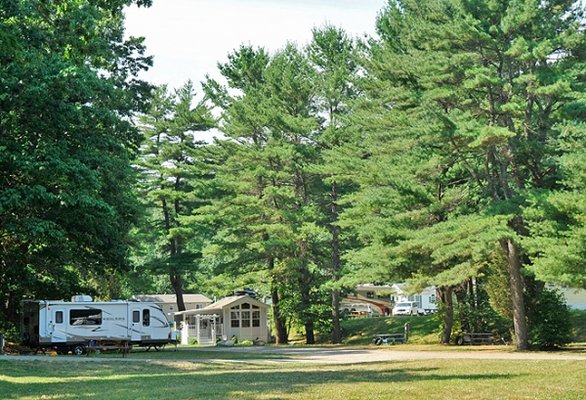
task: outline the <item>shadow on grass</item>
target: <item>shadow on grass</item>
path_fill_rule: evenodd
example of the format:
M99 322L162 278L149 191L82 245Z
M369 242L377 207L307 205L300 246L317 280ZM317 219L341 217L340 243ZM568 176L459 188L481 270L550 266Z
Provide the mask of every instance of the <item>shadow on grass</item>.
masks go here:
M143 349L132 350L127 357L131 358L161 360L206 360L210 359L217 360L265 360L278 359L282 360L289 359L294 359L294 357L276 352L267 351L260 347L246 348L200 348L196 347L184 348L179 347L176 352L171 348L167 348L162 351L147 351ZM99 356L107 357L113 354L106 354Z
M427 381L443 382L508 380L518 375L495 373L443 373L437 368L376 368L364 369L349 367L330 369L326 367L286 368L255 364L234 366L212 365L192 365L188 368L167 365L121 364L101 363L97 364L59 363L36 364L31 362L15 363L0 362L0 391L3 399L35 398L68 399L106 399L110 400L127 399L223 399L228 398L255 399L263 396L271 398L282 398L284 394L309 393L307 398L311 398L312 388L323 384L334 389L341 384L362 385L367 389L377 384L410 383L419 383Z

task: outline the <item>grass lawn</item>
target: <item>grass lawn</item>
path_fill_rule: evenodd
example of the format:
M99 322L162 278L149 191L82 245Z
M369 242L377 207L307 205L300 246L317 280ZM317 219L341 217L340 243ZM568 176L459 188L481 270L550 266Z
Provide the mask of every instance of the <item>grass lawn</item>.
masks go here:
M578 361L454 360L427 360L346 365L322 365L291 363L215 363L203 364L180 361L163 364L136 362L84 362L48 361L44 362L20 361L0 361L0 399L105 399L109 400L172 399L361 399L459 399L586 399L586 386L584 382L586 363Z
M409 343L416 344L431 344L439 342L439 322L437 316L398 316L396 317L360 318L353 318L342 321L342 328L344 335L344 344L351 345L359 345L371 344L373 339L374 335L381 333L403 333L405 323L410 323L410 330Z

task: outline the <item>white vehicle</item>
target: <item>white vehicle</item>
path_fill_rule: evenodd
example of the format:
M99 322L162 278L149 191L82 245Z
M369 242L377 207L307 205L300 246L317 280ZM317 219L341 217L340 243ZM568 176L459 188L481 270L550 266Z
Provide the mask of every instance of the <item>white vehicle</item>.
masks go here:
M419 310L418 309L418 303L416 302L400 302L395 304L394 308L392 310L392 314L393 316L402 315L418 315Z
M129 346L134 345L156 347L175 342L175 337L161 308L154 303L148 302L117 301L105 302L93 302L90 296L74 296L71 302L60 300L37 300L23 301L21 305L21 343L34 349L54 349L59 353L66 353L70 351L81 355L90 342L111 342L124 343Z

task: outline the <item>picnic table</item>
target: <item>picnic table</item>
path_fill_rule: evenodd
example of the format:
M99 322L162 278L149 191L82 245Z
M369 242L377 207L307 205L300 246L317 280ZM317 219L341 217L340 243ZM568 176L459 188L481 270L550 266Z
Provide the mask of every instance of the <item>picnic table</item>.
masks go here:
M378 346L378 345L387 344L394 344L399 342L402 343L406 343L407 339L405 333L392 333L390 334L376 334L373 340L373 343Z
M456 343L462 345L477 345L490 344L494 344L495 341L493 333L463 333L456 339Z
M131 346L128 340L90 340L87 345L85 349L87 355L89 356L90 353L99 354L100 352L104 352L114 350L121 353L124 359L129 352L131 348Z

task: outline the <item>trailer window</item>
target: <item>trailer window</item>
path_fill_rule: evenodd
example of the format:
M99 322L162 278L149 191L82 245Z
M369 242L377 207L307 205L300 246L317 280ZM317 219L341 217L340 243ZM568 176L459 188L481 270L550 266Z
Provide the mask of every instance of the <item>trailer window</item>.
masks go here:
M101 325L102 321L102 311L98 309L84 309L80 310L70 310L70 325L77 325L75 326L84 325Z
M63 311L57 311L55 314L55 323L57 324L59 324L63 323Z
M132 322L135 323L139 323L140 321L140 311L138 310L134 310L132 314Z
M150 324L150 310L146 309L144 309L143 312L143 326L149 326Z

